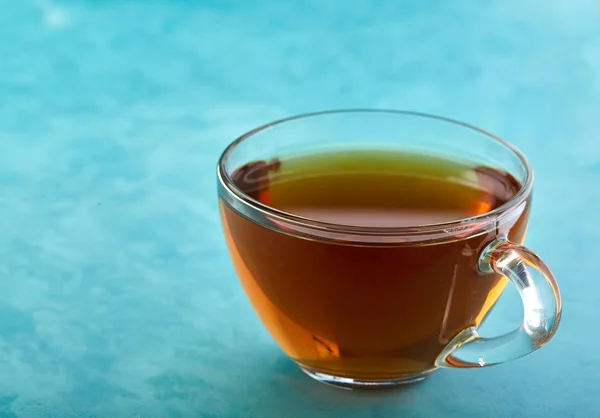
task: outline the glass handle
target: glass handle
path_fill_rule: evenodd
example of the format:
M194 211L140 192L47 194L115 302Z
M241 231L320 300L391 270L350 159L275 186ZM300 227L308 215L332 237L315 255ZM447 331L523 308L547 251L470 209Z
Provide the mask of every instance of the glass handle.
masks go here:
M517 288L523 302L524 316L521 326L508 334L492 338L484 338L479 335L475 327L469 327L458 334L437 358L436 365L443 367L471 368L491 366L522 357L543 346L556 332L561 316L561 297L555 277L545 263L532 251L520 245L504 240L494 240L482 253L479 263L479 269L484 273L498 273L508 278Z

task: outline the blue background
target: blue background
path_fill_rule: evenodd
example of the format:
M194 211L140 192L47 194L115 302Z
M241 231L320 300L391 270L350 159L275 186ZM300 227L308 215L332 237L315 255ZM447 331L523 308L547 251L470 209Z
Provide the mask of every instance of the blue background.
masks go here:
M600 314L598 281L600 184L600 5L592 0L407 1L403 0L190 1L180 0L0 0L0 417L325 416L370 417L507 416L596 416L600 410ZM317 384L304 375L282 354L259 324L234 276L222 239L216 204L215 161L223 147L241 133L267 121L301 112L342 107L384 107L432 112L473 123L510 140L527 153L536 171L536 195L527 244L541 254L555 271L563 291L564 315L560 331L547 347L519 361L484 370L442 370L425 383L396 392L350 393ZM515 327L521 316L520 300L509 290L488 324L491 334Z

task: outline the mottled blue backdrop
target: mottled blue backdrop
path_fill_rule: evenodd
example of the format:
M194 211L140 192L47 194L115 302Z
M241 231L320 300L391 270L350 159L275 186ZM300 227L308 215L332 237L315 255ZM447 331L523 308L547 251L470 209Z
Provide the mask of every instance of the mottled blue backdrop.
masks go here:
M258 417L283 416L410 417L473 416L508 417L592 417L600 411L600 285L597 266L600 255L600 5L593 0L361 0L345 1L323 0L0 0L0 417ZM342 107L385 107L437 113L474 123L514 142L528 155L537 173L535 203L527 244L539 252L554 269L564 292L564 320L555 339L545 348L520 361L484 370L440 371L427 383L396 392L359 394L340 391L311 382L286 359L259 324L235 279L221 236L215 197L215 162L222 148L239 134L262 123L299 112ZM509 290L488 324L497 331L509 329L519 322L522 309L514 291Z

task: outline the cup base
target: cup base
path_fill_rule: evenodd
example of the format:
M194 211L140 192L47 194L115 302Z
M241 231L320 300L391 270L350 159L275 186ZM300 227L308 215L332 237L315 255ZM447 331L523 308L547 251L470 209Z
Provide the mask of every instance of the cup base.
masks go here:
M299 364L300 369L306 374L315 380L322 383L347 390L364 389L378 389L393 388L399 386L407 385L423 381L438 369L434 368L416 374L397 378L381 380L358 379L332 375L316 370Z

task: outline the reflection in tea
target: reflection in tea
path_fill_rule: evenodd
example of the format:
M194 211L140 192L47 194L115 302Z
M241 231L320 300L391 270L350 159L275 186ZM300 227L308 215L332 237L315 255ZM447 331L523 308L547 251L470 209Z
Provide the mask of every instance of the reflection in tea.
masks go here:
M250 300L268 330L288 355L303 365L324 373L361 379L387 379L434 369L435 358L456 334L470 325L478 325L502 292L507 279L495 274L482 275L476 267L481 250L499 234L519 243L523 241L529 206L509 224L483 234L466 237L458 235L439 242L410 244L402 241L364 244L300 238L266 217L262 223L249 220L221 201L221 209L226 237L237 273ZM259 161L247 164L231 174L232 182L251 198L278 210L329 224L375 228L411 227L458 220L486 213L504 204L518 192L522 185L511 175L491 167L474 166L454 159L393 151L349 151L303 155L267 162Z

